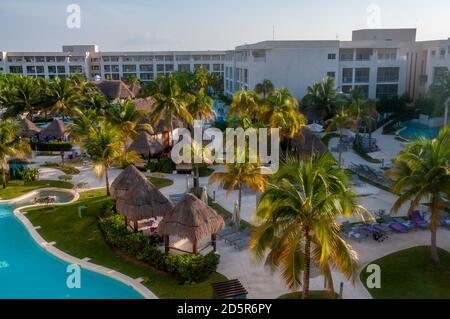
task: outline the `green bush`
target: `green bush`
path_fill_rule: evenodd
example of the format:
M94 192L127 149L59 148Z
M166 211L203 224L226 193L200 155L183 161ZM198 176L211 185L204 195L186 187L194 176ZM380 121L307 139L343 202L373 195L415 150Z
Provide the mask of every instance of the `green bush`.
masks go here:
M106 241L110 246L123 251L127 254L149 264L158 269L173 274L184 282L195 282L207 279L217 268L219 262L220 256L214 253L210 253L205 256L185 255L177 255L164 253L155 245L155 240L148 236L141 233L132 233L127 230L124 217L114 212L114 208L104 206L102 216L99 220L99 224Z
M147 167L148 170L153 173L154 172L159 172L164 173L171 174L175 168L175 164L173 162L170 158L162 158L158 159L152 159L148 162Z
M37 149L37 151L46 152L56 152L71 151L73 146L74 145L70 142L34 142L30 144L33 150Z
M62 175L57 178L62 181L67 182L71 181L73 178L73 176L71 175Z
M59 169L60 170L67 175L75 175L80 173L80 170L78 169L74 166L70 164L53 163L49 162L45 162L45 163L40 166L42 167L46 167Z
M39 176L39 170L38 168L24 167L18 171L19 178L27 182L30 182L38 180Z

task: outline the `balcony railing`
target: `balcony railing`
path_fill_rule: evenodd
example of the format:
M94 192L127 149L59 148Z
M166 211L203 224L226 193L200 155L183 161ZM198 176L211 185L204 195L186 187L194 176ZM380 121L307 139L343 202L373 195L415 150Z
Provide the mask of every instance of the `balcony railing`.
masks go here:
M397 82L399 81L399 77L397 76L380 76L378 77L377 78L377 82L381 83L386 82Z

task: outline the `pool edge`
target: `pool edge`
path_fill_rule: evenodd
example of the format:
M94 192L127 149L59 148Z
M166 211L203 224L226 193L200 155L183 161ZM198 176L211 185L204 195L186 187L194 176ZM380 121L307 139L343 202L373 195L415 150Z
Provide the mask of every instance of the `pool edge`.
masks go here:
M38 204L34 205L29 205L17 208L13 210L14 215L24 226L35 242L50 254L70 264L76 264L83 268L111 278L120 282L132 288L146 299L160 299L146 287L139 282L139 279L134 279L126 275L119 272L100 265L95 264L88 261L77 258L64 252L45 240L38 232L35 227L27 217L20 211L23 209L35 207L42 207L47 205L45 204ZM61 206L75 203L79 199L80 195L77 191L69 189L51 188L42 188L13 199L9 200L0 201L0 203L13 203L32 196L39 191L58 191L70 193L74 195L74 197L71 201L64 203L55 203L50 206Z

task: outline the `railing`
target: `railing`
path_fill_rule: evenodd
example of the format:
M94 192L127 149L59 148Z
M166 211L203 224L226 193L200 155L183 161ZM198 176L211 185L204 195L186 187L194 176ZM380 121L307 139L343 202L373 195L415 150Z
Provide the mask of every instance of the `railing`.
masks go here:
M377 79L378 84L379 83L386 82L399 82L399 77L397 76L381 76L377 77Z

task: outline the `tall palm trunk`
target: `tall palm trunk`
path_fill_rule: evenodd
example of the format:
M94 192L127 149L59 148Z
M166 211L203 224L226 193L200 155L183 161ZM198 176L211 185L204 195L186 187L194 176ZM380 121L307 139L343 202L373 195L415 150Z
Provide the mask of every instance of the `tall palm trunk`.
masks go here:
M438 200L436 197L438 196L433 196L432 203L431 211L432 215L430 228L431 236L431 245L430 249L431 253L431 258L433 262L438 263L439 263L439 257L437 249L437 222L439 214Z
M4 190L7 186L6 173L6 172L5 168L2 168L2 184Z
M339 168L343 167L342 166L342 153L343 149L342 151L343 137L343 131L344 130L340 129L339 145L338 148L339 146L338 153L339 151L339 156L338 160Z
M110 196L110 190L109 181L108 170L108 166L106 166L105 173L105 178L106 186L107 196Z
M302 289L303 287L302 295L302 299L308 299L309 297L309 290L310 268L310 259L311 261L310 255L311 245L309 235L309 230L310 229L306 228L305 233L305 242L304 263L303 276Z

